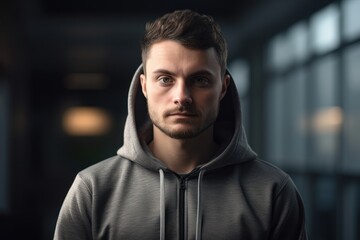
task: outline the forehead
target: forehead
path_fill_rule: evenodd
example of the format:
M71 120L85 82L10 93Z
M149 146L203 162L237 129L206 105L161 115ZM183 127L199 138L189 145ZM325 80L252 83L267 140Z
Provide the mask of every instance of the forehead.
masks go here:
M150 48L148 52L146 62L146 68L150 71L155 68L163 68L175 70L181 68L179 69L203 68L210 69L213 71L220 71L220 66L215 49L211 48L203 50L201 49L191 49L186 47L175 41L169 40L165 40L153 44Z

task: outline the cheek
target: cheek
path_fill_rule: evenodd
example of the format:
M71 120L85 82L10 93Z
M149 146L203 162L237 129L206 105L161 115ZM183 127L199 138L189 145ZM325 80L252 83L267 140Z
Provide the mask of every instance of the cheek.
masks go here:
M207 113L215 111L216 112L219 106L219 102L220 102L218 94L205 94L205 95L197 97L195 100L195 102L197 106L198 109L203 112L207 112Z
M161 91L158 89L154 88L149 91L148 92L147 100L149 105L153 108L159 108L165 104L169 101L168 96L169 95L162 91Z

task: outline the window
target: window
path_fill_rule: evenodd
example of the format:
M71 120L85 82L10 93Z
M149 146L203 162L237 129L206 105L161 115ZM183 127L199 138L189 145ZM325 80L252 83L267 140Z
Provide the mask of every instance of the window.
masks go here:
M301 23L296 24L289 29L288 35L292 53L288 55L293 55L293 61L296 63L300 63L304 61L308 58L309 54L308 38L309 38L308 28L306 24L303 22L299 22Z
M313 221L312 221L317 229L311 239L326 240L335 239L336 233L336 210L336 187L334 179L330 177L320 177L315 183L315 206L312 213Z
M344 66L345 70L344 85L344 109L345 113L344 134L344 163L344 167L346 171L356 172L360 171L360 150L359 146L360 140L360 79L360 72L359 64L360 60L360 44L355 44L357 45L351 46L345 50L344 55Z
M248 132L250 127L249 124L250 123L249 100L250 77L249 67L246 61L241 59L237 59L235 60L229 64L229 70L232 75L233 78L238 91L239 96L241 101L242 113L242 118L244 127L247 132Z
M284 79L279 78L271 81L268 85L265 104L266 114L266 118L265 125L266 123L265 155L268 160L275 163L280 166L284 163L284 147L285 149L284 134L285 110L284 105L285 101L284 96Z
M292 61L291 62L293 54L289 54L291 51L290 45L286 34L285 33L281 33L273 38L270 42L269 45L268 61L267 61L269 69L273 71L281 71L287 68Z
M311 43L312 50L317 54L325 53L334 49L339 46L340 42L339 27L339 12L336 4L332 4L317 13L310 19Z
M283 165L291 169L304 169L306 162L306 96L306 86L307 74L305 68L300 68L289 73L285 82L285 87L284 116L284 122L282 127L284 130L285 137L284 144L285 144L284 151L284 156L286 160Z
M279 166L291 175L304 200L309 237L313 239L335 240L339 239L354 240L360 237L360 161L360 64L360 0L344 0L336 1L286 30L278 33L268 41L267 49L264 112L264 151L265 159Z
M346 0L342 2L343 18L344 18L343 33L345 40L350 41L360 37L360 0Z
M344 214L343 215L343 225L344 227L342 239L351 240L360 239L360 209L359 205L360 199L360 186L356 182L352 182L346 186L344 190L343 210Z
M338 75L338 60L334 54L323 58L318 59L312 66L312 75L309 81L312 91L310 109L310 122L311 138L312 142L311 147L311 156L310 165L315 169L324 171L325 170L330 171L334 170L336 158L338 156L339 146L338 138L342 120L342 112L338 105L338 100L337 91L338 87L337 83Z

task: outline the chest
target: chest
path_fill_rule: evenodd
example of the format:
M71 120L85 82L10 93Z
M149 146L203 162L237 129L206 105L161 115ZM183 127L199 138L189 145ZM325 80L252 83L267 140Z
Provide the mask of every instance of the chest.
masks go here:
M197 177L185 178L173 175L167 175L161 184L158 177L139 179L129 179L119 182L106 191L99 192L94 199L93 210L93 227L95 235L100 239L146 239L159 239L162 231L167 239L195 239L196 234L201 233L202 239L266 239L271 212L270 197L262 192L250 192L242 187L241 182L231 179L217 179L215 175L200 182Z

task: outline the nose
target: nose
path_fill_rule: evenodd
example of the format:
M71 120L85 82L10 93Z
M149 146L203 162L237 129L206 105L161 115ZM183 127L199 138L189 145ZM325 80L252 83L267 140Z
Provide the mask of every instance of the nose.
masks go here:
M179 82L175 87L174 100L175 105L184 106L192 104L192 101L191 92L188 86L183 82Z

